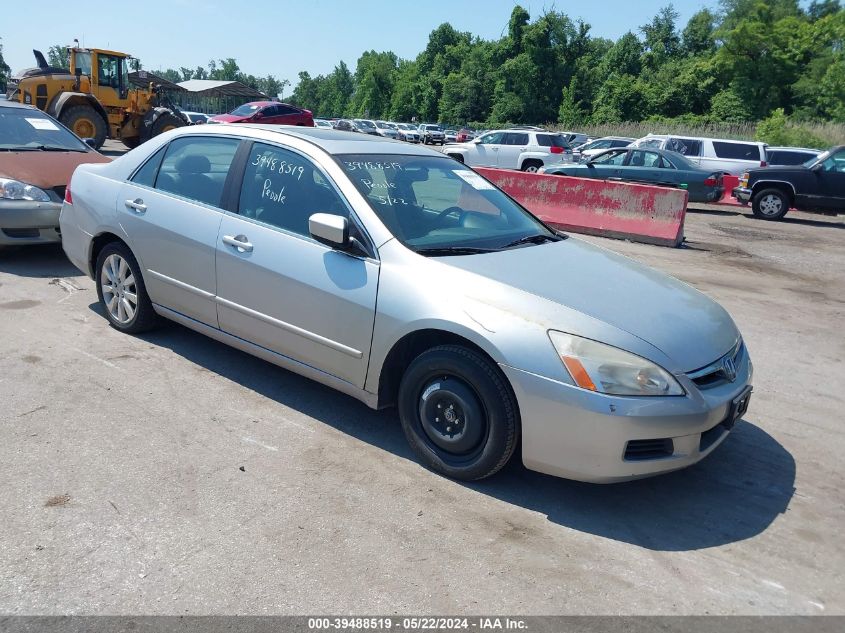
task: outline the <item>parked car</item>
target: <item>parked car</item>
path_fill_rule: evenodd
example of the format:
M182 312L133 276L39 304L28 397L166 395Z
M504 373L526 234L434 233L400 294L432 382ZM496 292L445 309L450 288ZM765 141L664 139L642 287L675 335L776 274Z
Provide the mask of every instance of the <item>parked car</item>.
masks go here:
M352 121L344 119L340 119L335 122L334 128L337 130L353 132L357 132L359 131Z
M467 143L451 144L444 147L443 151L451 157L470 166L493 167L516 169L529 172L535 172L544 166L573 162L572 151L564 137L560 133L540 132L523 129L509 129L489 132Z
M76 166L86 163L107 163L110 159L98 153L59 122L36 108L13 101L1 101L0 106L0 249L14 245L27 245L60 241L59 214L67 183Z
M398 139L398 132L396 128L392 124L385 121L377 120L375 124L378 134L384 137L392 139Z
M457 131L452 129L448 129L444 131L444 139L446 143L452 143L456 142L457 136Z
M421 124L418 128L423 144L432 144L444 145L445 141L445 135L442 128L438 125L434 124Z
M64 250L74 265L92 277L106 319L116 330L132 335L153 327L159 315L339 390L377 408L394 405L412 450L426 466L456 479L475 480L494 474L508 462L518 445L527 468L580 480L611 483L676 470L700 461L721 443L748 407L753 366L736 325L723 308L691 286L599 247L556 233L471 169L427 148L364 136L355 143L306 128L187 126L159 135L108 165L83 165L74 173L61 217Z
M470 141L475 138L475 133L468 128L463 128L457 132L455 142L462 143Z
M823 152L815 149L790 147L767 147L767 162L769 166L780 166L801 165L819 156Z
M560 132L566 139L568 143L571 147L577 147L582 145L592 140L587 135L583 133L571 132Z
M194 125L204 124L208 122L210 118L209 115L203 113L183 110L181 113L187 116L191 124Z
M684 187L689 191L689 202L714 202L720 200L725 192L721 172L702 169L689 161L686 157L671 151L654 149L618 148L603 151L584 163L546 167L542 171L548 174L600 179L610 179L672 187Z
M334 125L328 120L322 119L314 119L314 126L319 128L328 129L334 129Z
M802 165L775 167L749 170L742 175L738 186L731 193L741 203L751 202L754 215L767 220L780 220L792 208L804 211L828 213L845 213L845 146L836 146Z
M694 163L705 169L718 170L726 174L737 175L750 168L757 167L765 167L767 164L766 143L723 139L650 134L632 143L632 146L642 148L667 149L682 154Z
M228 113L214 116L207 122L212 123L257 123L278 125L315 126L311 111L299 108L288 104L269 101L258 101L241 105Z
M573 156L575 161L586 161L598 154L607 149L626 147L636 140L632 138L609 136L593 140L573 149Z
M417 127L407 123L396 123L398 138L401 140L412 143L420 143L421 141L420 135Z
M353 119L352 122L357 129L357 131L362 133L376 136L380 136L379 132L374 122L370 120L358 119Z

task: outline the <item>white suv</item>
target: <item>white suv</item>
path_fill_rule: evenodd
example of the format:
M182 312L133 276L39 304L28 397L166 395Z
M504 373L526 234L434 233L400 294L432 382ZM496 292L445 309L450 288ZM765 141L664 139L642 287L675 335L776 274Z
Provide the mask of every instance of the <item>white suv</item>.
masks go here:
M738 176L749 169L767 166L766 144L760 142L740 141L728 139L721 139L672 135L658 135L650 134L630 144L630 147L666 149L682 154L695 164L703 168Z
M507 129L488 132L469 142L444 145L443 153L469 166L494 167L534 172L544 166L573 162L573 153L565 137L558 133L520 129Z

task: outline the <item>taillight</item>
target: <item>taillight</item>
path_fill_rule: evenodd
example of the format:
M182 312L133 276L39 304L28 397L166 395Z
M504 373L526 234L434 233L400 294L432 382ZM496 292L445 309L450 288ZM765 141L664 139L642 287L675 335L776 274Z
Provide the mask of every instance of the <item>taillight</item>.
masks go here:
M70 183L69 182L65 190L64 201L66 203L72 205L73 201L71 191Z
M704 180L704 186L712 187L717 185L718 184L718 180L715 176L710 176Z
M564 153L564 148L555 146L551 146L550 149L550 153L553 154L560 154Z

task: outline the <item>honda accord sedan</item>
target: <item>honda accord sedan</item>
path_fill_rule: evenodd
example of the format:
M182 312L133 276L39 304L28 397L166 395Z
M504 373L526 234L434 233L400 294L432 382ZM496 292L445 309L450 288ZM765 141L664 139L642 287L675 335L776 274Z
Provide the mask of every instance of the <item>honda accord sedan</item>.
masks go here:
M474 171L437 152L372 136L311 128L294 129L249 124L241 126L191 126L167 132L109 164L80 166L73 176L60 219L64 249L73 263L94 279L105 316L113 327L130 335L150 329L162 316L357 398L373 408L394 406L410 446L424 464L450 477L472 481L492 475L507 463L518 446L527 468L583 481L612 483L688 467L714 451L748 408L753 365L736 325L722 307L690 286L601 248L553 231Z

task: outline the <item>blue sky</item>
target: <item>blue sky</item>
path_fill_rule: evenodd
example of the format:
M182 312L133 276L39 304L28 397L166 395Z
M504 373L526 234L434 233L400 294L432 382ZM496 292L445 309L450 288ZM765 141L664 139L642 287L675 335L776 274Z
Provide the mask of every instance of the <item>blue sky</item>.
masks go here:
M357 58L365 50L391 50L403 58L413 58L425 47L429 32L446 20L458 29L489 39L503 35L514 0L378 0L248 0L148 0L128 3L80 0L69 3L64 0L3 0L3 25L0 29L4 58L14 71L35 65L31 50L36 47L45 51L55 43L71 43L75 37L88 46L121 50L140 58L146 69L204 65L213 57L235 57L244 72L262 76L271 73L296 85L299 70L306 70L313 75L328 73L341 58L354 70ZM520 3L535 17L546 8L553 8L590 23L593 35L614 38L645 23L670 0L525 0ZM718 7L717 0L674 0L681 27L700 7ZM38 20L33 11L45 18Z

